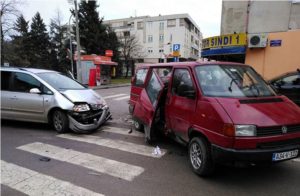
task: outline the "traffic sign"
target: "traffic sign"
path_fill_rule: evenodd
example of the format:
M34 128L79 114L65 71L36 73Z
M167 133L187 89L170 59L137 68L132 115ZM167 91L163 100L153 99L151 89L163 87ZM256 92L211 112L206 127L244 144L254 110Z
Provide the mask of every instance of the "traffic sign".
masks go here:
M173 44L173 51L179 51L180 49L180 44Z

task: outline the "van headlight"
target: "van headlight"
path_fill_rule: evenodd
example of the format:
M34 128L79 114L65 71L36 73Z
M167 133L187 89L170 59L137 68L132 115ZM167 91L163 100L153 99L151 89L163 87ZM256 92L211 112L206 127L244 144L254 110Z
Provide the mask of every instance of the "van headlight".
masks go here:
M74 105L73 110L75 112L83 112L91 110L90 109L89 105L87 104L76 104L78 105Z
M247 136L256 136L256 126L254 125L235 125L235 136L242 136L240 137Z

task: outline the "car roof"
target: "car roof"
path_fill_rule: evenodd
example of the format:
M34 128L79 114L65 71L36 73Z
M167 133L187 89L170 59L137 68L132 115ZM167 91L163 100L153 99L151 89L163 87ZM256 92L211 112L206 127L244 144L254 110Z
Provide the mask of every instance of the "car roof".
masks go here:
M300 69L297 69L297 71L293 71L285 73L284 73L273 78L268 81L272 82L275 81L287 76L296 75L300 75Z
M0 70L15 71L23 71L32 73L36 74L39 73L52 72L56 72L56 71L44 69L32 68L15 67L14 67L1 67Z
M233 65L244 66L248 66L246 65L241 63L231 62L212 61L187 61L185 62L178 62L160 63L156 63L152 64L148 63L143 63L138 65L138 68L156 67L179 67L186 66L193 67L201 65Z

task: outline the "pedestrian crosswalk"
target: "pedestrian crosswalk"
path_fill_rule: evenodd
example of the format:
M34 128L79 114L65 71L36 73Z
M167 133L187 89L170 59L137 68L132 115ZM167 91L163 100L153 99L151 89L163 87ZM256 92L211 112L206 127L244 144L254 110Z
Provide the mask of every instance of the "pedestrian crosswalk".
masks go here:
M130 96L128 94L124 94L120 93L122 94L115 94L107 96L102 97L106 100L111 99L112 99L116 101L127 100L129 100Z
M111 159L97 155L84 152L82 152L76 148L69 147L67 148L49 143L36 141L15 147L21 152L28 153L37 156L46 157L59 162L58 164L72 165L90 171L87 173L92 173L105 175L128 182L132 181L136 178L144 173L146 169L140 164L134 164L134 161L129 164L125 160L120 161L115 158ZM11 163L1 160L1 184L28 195L104 195L101 193L97 193L69 182L42 173ZM139 132L131 131L128 129L105 126L98 132L92 135L60 134L59 134L54 137L66 140L65 142L72 141L81 142L87 144L93 144L92 148L94 151L95 147L100 151L104 148L110 148L125 153L129 153L136 156L140 156L157 159L161 158L168 152L164 149L161 149L161 154L154 154L154 147L121 140L126 134L126 138L131 137L135 142L138 138L143 141L143 134ZM112 133L114 138L104 137L110 135Z
M1 184L5 185L13 189L21 192L28 195L36 195L34 196L43 195L61 195L84 196L88 196L92 195L97 196L101 196L102 194L97 193L81 187L77 186L73 184L50 176L42 174L32 170L10 163L1 160Z

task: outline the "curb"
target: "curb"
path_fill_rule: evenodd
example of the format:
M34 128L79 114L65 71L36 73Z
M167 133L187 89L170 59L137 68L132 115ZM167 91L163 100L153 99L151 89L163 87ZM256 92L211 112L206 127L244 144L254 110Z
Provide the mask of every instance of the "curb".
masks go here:
M89 87L89 88L94 90L103 89L115 88L122 87L126 87L132 85L129 83L124 83L126 84L122 84L108 85L104 85L92 87Z

